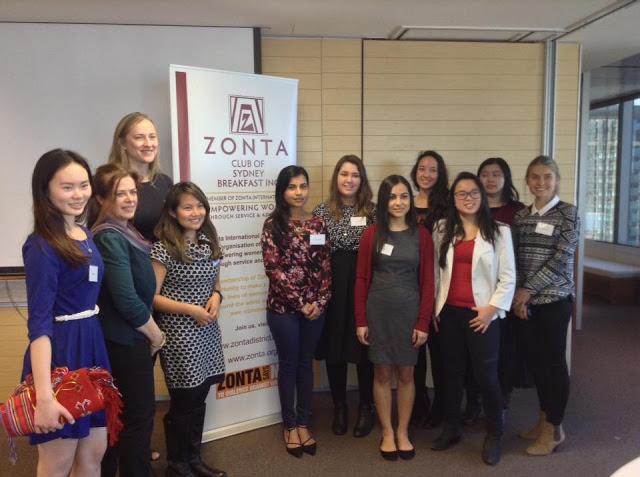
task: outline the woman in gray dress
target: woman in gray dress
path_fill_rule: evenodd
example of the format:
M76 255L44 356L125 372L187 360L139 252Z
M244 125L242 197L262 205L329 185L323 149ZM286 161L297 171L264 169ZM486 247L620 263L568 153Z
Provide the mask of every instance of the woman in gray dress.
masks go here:
M411 188L404 176L392 175L383 180L379 189L377 205L377 224L368 227L362 236L358 253L355 295L356 333L361 343L369 346L369 359L374 365L374 399L382 430L380 453L386 460L409 459L414 458L415 450L408 436L408 426L415 396L414 371L419 347L425 343L434 303L434 289L433 242L427 228L417 226ZM395 370L397 382L398 424L395 433L391 421L391 377Z

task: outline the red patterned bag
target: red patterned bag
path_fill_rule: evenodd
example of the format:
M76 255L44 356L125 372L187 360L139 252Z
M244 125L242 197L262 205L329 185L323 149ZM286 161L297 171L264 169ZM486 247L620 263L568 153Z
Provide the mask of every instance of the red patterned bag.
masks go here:
M105 409L110 446L114 445L123 426L119 416L122 410L123 405L120 394L114 384L111 374L101 367L83 368L71 372L66 366L53 369L51 377L52 386L55 397L70 413L75 420ZM12 454L12 461L15 462L15 448L13 438L34 433L34 413L36 397L32 374L30 374L15 390L6 403L0 404L0 421L9 437Z

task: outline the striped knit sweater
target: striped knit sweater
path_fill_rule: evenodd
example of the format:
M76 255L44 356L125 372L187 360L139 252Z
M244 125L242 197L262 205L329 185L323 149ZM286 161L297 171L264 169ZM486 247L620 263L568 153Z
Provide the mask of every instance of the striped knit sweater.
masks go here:
M531 214L531 206L517 211L512 229L517 265L517 286L527 289L531 294L531 304L537 305L555 302L566 297L575 295L574 272L574 254L578 241L580 225L576 207L561 201L542 216ZM540 228L539 223L549 224Z

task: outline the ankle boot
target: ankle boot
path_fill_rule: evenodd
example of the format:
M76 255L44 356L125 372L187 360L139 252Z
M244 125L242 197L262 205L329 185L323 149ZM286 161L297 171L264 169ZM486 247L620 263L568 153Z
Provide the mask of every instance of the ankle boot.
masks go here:
M435 451L440 451L445 450L455 445L460 442L462 435L459 428L459 425L447 422L444 426L442 432L438 438L434 440L430 448Z
M492 422L487 423L487 433L484 440L482 452L482 460L488 465L495 465L500 461L501 455L501 443L504 427L504 415L501 409L497 419Z
M534 427L528 431L523 431L519 433L519 437L528 440L536 440L540 435L543 426L546 421L546 414L544 411L540 411L538 420Z
M202 406L193 410L189 417L188 453L188 462L193 475L200 477L226 477L226 472L209 466L201 459L201 446L204 421L206 406Z
M343 435L347 432L348 426L348 410L346 402L343 401L334 403L334 414L332 426L332 430L335 435Z
M565 439L565 435L563 430L562 425L555 426L549 422L545 421L543 425L538 439L530 446L526 450L526 454L534 456L543 456L548 455L558 449Z
M367 403L365 404L361 403L359 409L357 421L355 426L353 430L353 437L366 437L371 431L373 427L374 423L374 412L371 403Z
M168 412L163 418L164 429L167 457L167 462L166 477L194 477L188 462L188 450L187 446L188 440L188 419L186 416L176 417Z

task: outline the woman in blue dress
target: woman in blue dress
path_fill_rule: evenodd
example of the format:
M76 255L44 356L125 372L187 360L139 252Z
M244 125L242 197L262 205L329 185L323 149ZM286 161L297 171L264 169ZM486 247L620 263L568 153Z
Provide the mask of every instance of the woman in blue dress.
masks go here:
M103 274L103 262L88 230L79 225L92 192L91 172L87 163L82 157L71 151L56 149L44 154L37 162L32 177L34 232L27 238L22 250L25 269L29 318L27 324L30 344L25 355L22 377L33 374L37 400L34 415L35 434L29 439L38 449L37 475L50 477L67 475L98 476L100 472L100 462L107 445L106 422L104 412L98 412L74 421L69 412L54 398L51 381L51 372L54 367L66 366L70 369L97 366L110 369L96 304Z

